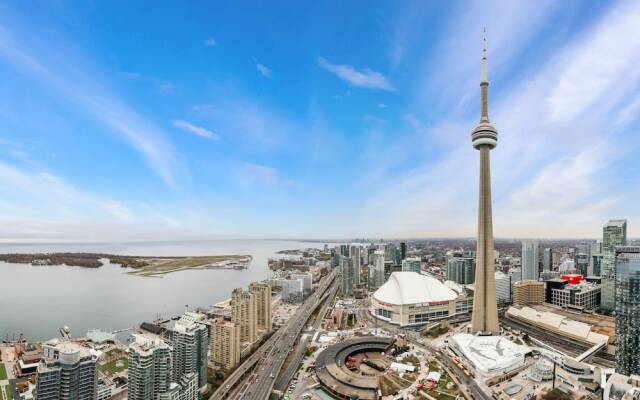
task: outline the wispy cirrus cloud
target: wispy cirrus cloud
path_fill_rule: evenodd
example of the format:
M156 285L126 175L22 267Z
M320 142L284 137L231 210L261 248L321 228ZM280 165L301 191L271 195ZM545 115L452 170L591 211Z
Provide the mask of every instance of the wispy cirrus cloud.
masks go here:
M367 68L358 71L354 66L334 64L322 57L318 57L318 65L322 68L332 73L341 79L353 86L388 91L394 91L395 89L387 77L380 73Z
M248 162L243 165L243 169L239 176L241 183L245 185L257 185L274 187L278 186L287 187L294 186L295 182L293 179L283 178L279 170L270 166Z
M245 97L229 96L216 102L199 104L192 107L192 111L200 120L209 121L217 126L220 131L225 132L225 137L232 137L236 140L248 142L270 148L282 147L297 148L297 143L289 140L303 129L297 120L287 114Z
M27 35L10 32L6 25L0 27L0 55L19 72L35 79L51 90L63 100L73 104L104 125L107 130L119 136L143 157L151 169L170 187L175 188L179 185L179 178L187 172L180 161L176 150L166 135L152 122L139 114L122 100L107 89L105 82L100 82L96 75L91 72L91 67L81 59L71 59L69 54L58 50L56 43L47 42L46 45L35 40L28 41ZM59 47L68 48L66 43Z
M24 217L59 218L71 217L78 218L116 219L121 222L129 222L132 218L132 213L122 202L109 198L104 198L79 190L61 177L40 169L22 169L0 161L0 192L4 201L4 206L0 206L0 214L11 214Z
M246 171L250 174L253 179L259 183L269 185L274 185L278 183L278 171L274 168L268 166L252 163L246 163L244 167Z
M263 64L259 62L255 57L254 59L253 59L255 63L256 67L256 68L261 75L266 78L270 79L273 75L273 71L269 68Z
M195 125L186 121L182 120L173 120L172 123L174 126L184 131L206 139L213 140L219 140L220 136L212 131L203 127Z

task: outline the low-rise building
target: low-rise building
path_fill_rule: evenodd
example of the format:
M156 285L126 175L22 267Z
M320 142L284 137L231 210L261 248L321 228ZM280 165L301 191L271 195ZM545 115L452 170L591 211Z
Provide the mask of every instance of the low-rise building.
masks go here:
M525 345L518 345L507 338L503 336L478 336L466 333L463 333L452 336L448 346L457 354L467 362L471 364L476 372L480 373L484 377L500 376L515 370L525 365L525 356L531 350Z
M560 288L555 288L551 289L551 304L557 305L563 307L568 307L583 310L592 310L598 308L600 304L601 289L600 285L595 285L584 282L580 282L578 285L567 284Z

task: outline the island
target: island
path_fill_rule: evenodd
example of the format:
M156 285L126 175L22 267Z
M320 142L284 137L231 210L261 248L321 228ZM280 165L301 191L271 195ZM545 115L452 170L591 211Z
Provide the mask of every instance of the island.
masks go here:
M252 255L226 255L204 256L164 257L138 256L129 256L98 253L78 253L64 252L62 253L16 253L0 254L0 260L9 263L39 265L63 265L90 268L98 268L103 266L106 259L112 264L117 264L124 268L130 268L129 274L141 276L156 276L189 269L247 269L252 261Z

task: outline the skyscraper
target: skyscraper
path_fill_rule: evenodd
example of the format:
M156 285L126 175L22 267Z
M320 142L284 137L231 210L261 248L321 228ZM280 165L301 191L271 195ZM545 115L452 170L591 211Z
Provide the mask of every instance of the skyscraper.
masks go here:
M358 245L352 245L350 249L350 255L353 271L353 285L360 285L360 278L362 262L361 251L361 247Z
M128 399L137 400L157 399L160 394L169 390L172 377L171 368L172 368L171 347L161 339L154 335L132 334L133 341L129 345L128 368Z
M545 272L551 271L552 265L552 249L550 248L544 248L543 252L542 261L543 271L547 271Z
M601 242L595 242L591 243L589 264L588 273L589 276L600 276L601 274L602 257Z
M460 284L473 284L475 280L475 259L468 257L452 257L447 260L447 280L453 281Z
M602 262L602 281L601 308L612 312L615 308L615 281L616 277L615 256L615 246L624 246L626 242L627 221L623 219L618 220L612 220L608 221L603 228L602 253L603 257Z
M421 259L418 257L412 257L410 258L406 258L402 260L402 271L408 271L420 273L421 271Z
M348 296L352 295L353 293L354 273L352 260L345 256L340 256L340 268L341 290L342 294Z
M197 377L198 388L205 389L207 385L208 345L208 331L207 327L204 323L205 319L204 315L187 311L182 317L170 325L168 331L169 338L173 349L172 356L173 366L172 370L173 382L181 382L184 376L191 373L195 373Z
M477 244L476 261L475 287L472 317L472 329L473 333L490 334L499 334L499 328L495 290L494 249L492 215L491 183L490 174L490 151L497 146L497 131L489 121L488 112L488 91L486 37L484 41L482 64L482 74L480 86L481 90L481 115L479 123L472 132L472 146L480 152L480 165Z
M381 250L377 250L374 254L374 261L373 265L370 265L370 286L369 290L372 291L376 290L384 284L385 280L385 252Z
M538 246L538 243L534 241L523 241L522 246L521 260L522 268L522 280L538 280L539 276Z
M96 369L97 355L78 343L60 339L53 339L43 345L43 358L37 368L36 377L36 386L35 399L40 400L95 400L97 393L97 373Z
M232 315L232 321L238 325L240 329L240 339L242 343L247 342L251 343L255 342L257 338L256 329L256 310L255 297L252 293L245 291L241 288L237 288L233 290L231 299Z
M249 287L250 292L254 294L256 306L256 321L257 329L263 330L270 333L272 329L272 317L271 288L267 283L252 282Z
M615 366L616 372L626 375L640 374L640 252L640 246L620 246L615 249L616 270L615 293L615 325L616 335Z

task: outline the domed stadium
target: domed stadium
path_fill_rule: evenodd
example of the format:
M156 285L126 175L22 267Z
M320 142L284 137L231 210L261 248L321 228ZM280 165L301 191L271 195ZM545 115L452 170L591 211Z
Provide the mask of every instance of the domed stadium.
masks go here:
M470 312L472 305L472 298L466 296L464 290L454 284L452 285L448 282L443 283L433 277L415 272L393 272L388 281L384 284L371 297L372 313L378 318L390 323L402 326L422 325L432 321L442 320L458 314Z

